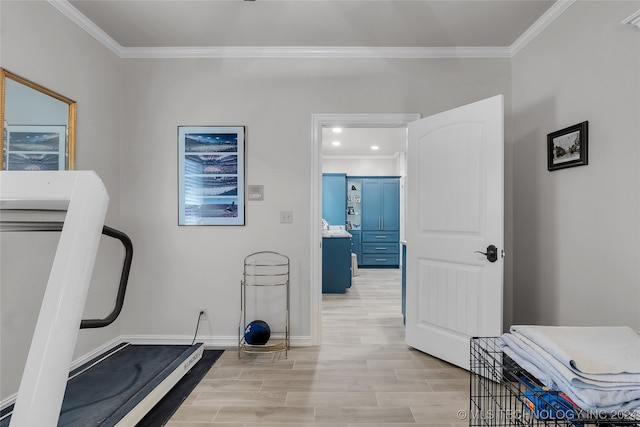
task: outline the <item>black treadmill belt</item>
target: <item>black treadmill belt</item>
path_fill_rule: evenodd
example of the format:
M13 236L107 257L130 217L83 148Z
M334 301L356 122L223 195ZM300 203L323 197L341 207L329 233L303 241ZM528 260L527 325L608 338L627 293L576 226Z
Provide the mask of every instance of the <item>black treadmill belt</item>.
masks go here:
M202 343L194 346L182 345L124 345L108 357L93 366L94 361L104 356L99 357L71 372L67 386L59 420L58 426L80 427L95 426L113 426L123 418L169 375L177 369ZM91 367L74 378L75 373L83 370L88 366ZM3 420L2 427L7 420Z

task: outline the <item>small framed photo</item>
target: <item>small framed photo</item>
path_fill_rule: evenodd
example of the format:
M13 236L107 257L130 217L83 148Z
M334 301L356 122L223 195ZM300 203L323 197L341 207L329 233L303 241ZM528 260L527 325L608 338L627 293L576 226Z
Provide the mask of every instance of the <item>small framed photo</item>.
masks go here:
M245 177L244 170L245 128L241 126L178 126L179 153L178 157L179 169L179 225L245 225Z
M548 169L550 171L576 166L588 165L588 120L584 122L574 125L547 135Z
M23 126L17 125L8 125L6 129L6 141L4 153L4 165L6 170L33 171L45 171L64 170L68 169L67 127L63 125L58 126L30 125Z

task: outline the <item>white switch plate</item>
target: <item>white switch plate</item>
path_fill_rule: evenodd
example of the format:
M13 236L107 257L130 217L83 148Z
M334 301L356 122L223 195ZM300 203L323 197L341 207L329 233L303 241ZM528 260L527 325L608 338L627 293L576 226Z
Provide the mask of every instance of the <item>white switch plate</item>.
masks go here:
M293 223L293 211L280 211L280 223Z

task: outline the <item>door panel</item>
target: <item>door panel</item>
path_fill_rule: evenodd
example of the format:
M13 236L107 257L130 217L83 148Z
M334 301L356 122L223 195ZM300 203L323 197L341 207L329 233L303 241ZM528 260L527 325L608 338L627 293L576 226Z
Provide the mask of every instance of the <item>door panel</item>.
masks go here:
M410 123L407 172L407 219L406 340L409 345L466 369L469 367L469 339L473 336L496 336L502 332L502 296L503 262L500 256L496 262L490 262L479 251L485 252L490 243L503 249L503 96L497 96Z

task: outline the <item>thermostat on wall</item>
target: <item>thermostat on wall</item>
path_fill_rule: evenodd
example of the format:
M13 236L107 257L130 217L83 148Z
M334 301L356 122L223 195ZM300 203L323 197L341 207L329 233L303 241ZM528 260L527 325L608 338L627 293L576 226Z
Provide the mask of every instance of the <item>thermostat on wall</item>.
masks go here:
M264 200L264 186L262 185L248 185L247 192L248 196L248 200L253 201L260 201Z

